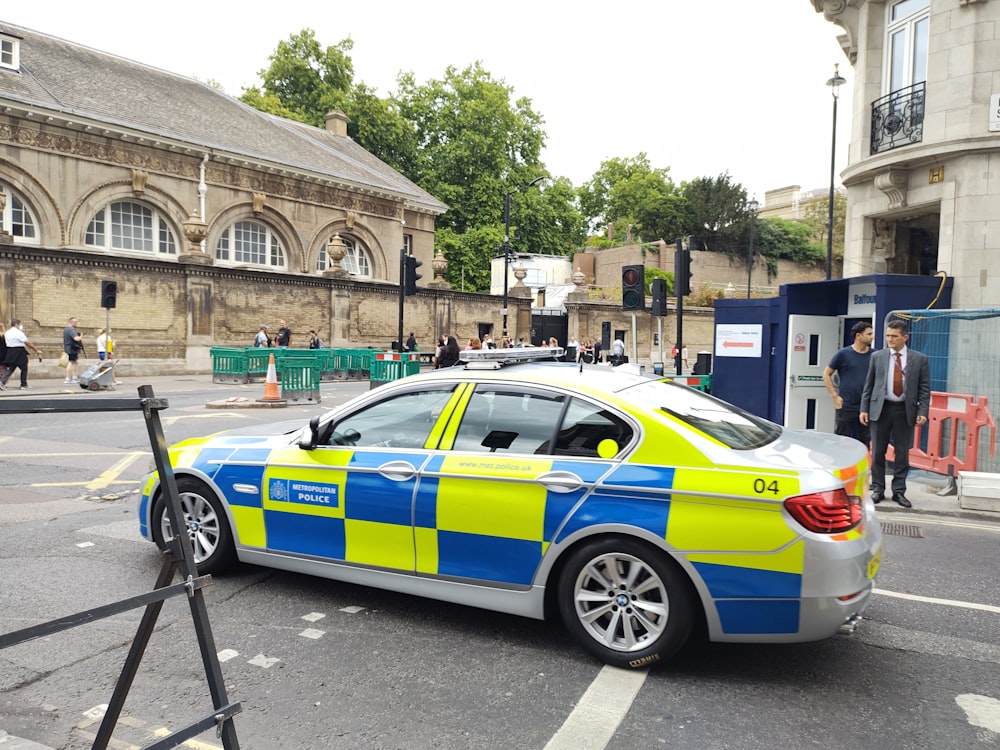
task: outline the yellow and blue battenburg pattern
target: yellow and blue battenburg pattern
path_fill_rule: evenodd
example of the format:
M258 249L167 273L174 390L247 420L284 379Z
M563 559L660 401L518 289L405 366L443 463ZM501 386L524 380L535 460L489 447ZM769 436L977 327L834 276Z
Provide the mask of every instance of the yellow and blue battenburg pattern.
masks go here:
M189 467L207 476L226 496L240 546L415 574L526 588L532 585L549 547L595 527L619 526L639 528L658 538L695 573L711 599L724 634L794 633L798 631L806 543L782 513L782 500L801 493L797 472L770 469L765 475L740 466L713 466L702 456L679 468L643 463L421 450L336 448L307 451L275 441L231 439L216 439L205 449L194 441L172 455L177 468ZM460 385L434 430L433 443L450 444L455 434L452 412L460 412L472 389ZM581 487L569 492L551 492L536 480L545 473L562 471L580 477ZM861 485L868 465L866 460L835 473L848 486ZM386 475L381 471L389 464L411 466L413 470ZM854 540L864 533L854 529L830 541ZM152 480L144 487L142 517L154 484Z

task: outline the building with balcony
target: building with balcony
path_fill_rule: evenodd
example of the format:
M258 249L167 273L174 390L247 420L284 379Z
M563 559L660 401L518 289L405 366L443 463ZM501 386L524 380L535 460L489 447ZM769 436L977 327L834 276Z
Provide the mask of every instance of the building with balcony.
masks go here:
M983 0L812 0L815 10L844 30L839 40L854 73L849 165L840 176L847 189L847 216L843 274L847 277L879 273L932 275L941 270L954 278L953 306L962 307L993 306L1000 297L1000 273L992 265L1000 251L1000 2Z

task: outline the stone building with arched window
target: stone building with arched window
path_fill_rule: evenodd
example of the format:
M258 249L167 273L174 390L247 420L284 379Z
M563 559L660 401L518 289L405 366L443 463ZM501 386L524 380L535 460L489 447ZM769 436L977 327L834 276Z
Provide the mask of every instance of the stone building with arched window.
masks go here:
M205 369L210 345L248 345L260 324L284 318L300 333L314 327L331 346L384 345L394 339L401 250L432 266L435 221L448 207L353 142L342 113L329 113L325 130L278 118L250 108L210 85L0 21L0 319L22 318L36 342L57 353L63 326L69 317L78 317L86 334L105 324L107 314L125 357L171 362L178 369ZM108 313L100 306L101 279L116 279L119 291L116 308Z

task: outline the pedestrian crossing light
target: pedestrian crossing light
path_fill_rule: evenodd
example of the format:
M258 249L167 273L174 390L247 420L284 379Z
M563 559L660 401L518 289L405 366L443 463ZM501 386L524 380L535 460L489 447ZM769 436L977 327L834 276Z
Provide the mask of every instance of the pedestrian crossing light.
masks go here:
M407 255L405 261L405 271L404 292L406 296L416 295L422 288L417 287L416 282L423 277L416 271L423 263L411 255Z
M101 287L101 307L108 309L115 308L118 288L116 281L110 280L103 280Z

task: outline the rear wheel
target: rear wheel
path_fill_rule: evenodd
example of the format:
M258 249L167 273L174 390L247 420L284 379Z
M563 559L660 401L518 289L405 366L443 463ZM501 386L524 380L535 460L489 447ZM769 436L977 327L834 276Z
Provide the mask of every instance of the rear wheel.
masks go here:
M641 668L673 656L689 638L693 625L695 600L689 583L681 570L662 552L637 540L626 538L607 538L588 543L572 553L560 575L558 597L561 616L568 630L586 650L608 664L628 668Z
M232 566L236 559L232 531L220 500L204 483L191 477L180 477L176 479L182 515L181 522L185 527L193 549L196 566L200 573L218 573ZM161 549L166 549L166 542L174 537L166 505L166 499L161 489L153 508L152 525L154 540Z

